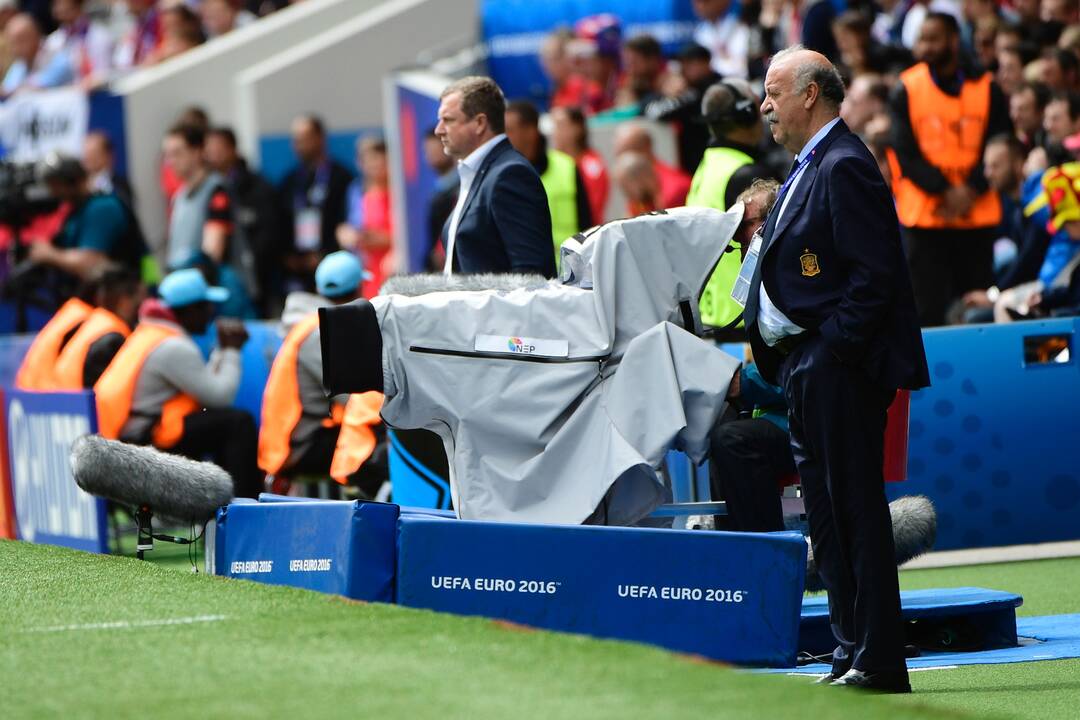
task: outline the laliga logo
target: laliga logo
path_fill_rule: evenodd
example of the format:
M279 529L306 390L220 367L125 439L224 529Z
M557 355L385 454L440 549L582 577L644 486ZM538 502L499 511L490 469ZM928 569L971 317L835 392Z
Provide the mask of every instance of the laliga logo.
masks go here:
M510 352L514 353L529 354L533 353L536 349L535 345L527 344L519 337L511 337L508 341L508 345Z

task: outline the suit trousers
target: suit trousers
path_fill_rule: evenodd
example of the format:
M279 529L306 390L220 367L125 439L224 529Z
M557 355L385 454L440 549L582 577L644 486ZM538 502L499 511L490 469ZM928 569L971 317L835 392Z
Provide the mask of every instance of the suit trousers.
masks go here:
M852 668L868 673L905 671L904 644L891 520L884 488L883 467L884 437L887 409L896 391L880 387L862 369L842 362L831 353L821 336L799 345L780 365L780 379L788 401L792 452L801 479L815 560L828 594L831 628L838 644L833 656L833 672L841 674Z

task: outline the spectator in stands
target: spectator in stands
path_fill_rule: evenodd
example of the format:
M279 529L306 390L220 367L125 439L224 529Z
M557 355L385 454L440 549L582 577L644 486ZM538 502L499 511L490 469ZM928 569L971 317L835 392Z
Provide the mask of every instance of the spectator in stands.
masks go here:
M551 243L551 220L544 187L533 165L514 149L505 134L506 101L501 90L489 77L466 77L451 84L441 94L436 131L444 146L446 154L458 161L461 183L457 204L447 224L445 234L446 258L444 273L461 272L531 272L553 277L556 273L555 257Z
M327 398L322 381L322 358L317 311L318 306L346 304L360 297L360 286L367 278L363 265L353 253L340 251L326 255L316 270L316 285L320 297L295 292L288 297L282 323L287 335L273 363L263 396L262 419L259 436L259 467L274 478L276 488L279 480L304 475L331 476L340 483L358 485L363 496L372 499L388 476L385 461L385 432L378 417L383 395L377 392Z
M222 178L233 209L233 234L239 244L250 249L254 264L254 271L249 279L251 293L261 316L270 317L277 315L283 301L281 270L278 263L285 241L285 220L276 189L263 176L251 169L244 158L238 152L236 136L230 127L215 127L206 134L205 154L208 167Z
M1080 201L1077 196L1076 184L1080 179L1080 163L1073 162L1049 168L1041 177L1041 193L1036 204L1030 204L1028 208L1039 205L1049 208L1049 221L1047 230L1053 233L1047 246L1044 258L1036 279L1002 291L994 306L994 318L997 323L1044 315L1051 308L1043 304L1048 295L1054 307L1074 305L1074 293L1080 290L1077 268L1080 263Z
M838 16L832 23L832 34L838 50L842 68L847 76L853 79L865 74L881 74L894 73L904 69L911 64L911 56L902 48L882 45L873 39L871 32L871 19L860 10L850 9Z
M680 73L684 87L678 92L650 102L643 107L642 115L651 120L674 123L678 136L680 166L688 173L694 173L709 142L709 134L702 117L701 108L702 99L707 89L722 79L711 67L709 51L702 46L692 43L684 47L678 55Z
M389 189L389 177L385 141L378 137L368 137L357 140L357 164L361 171L363 182L362 193L352 193L357 181L350 186L350 205L360 202L360 208L350 209L349 218L360 217L360 222L355 225L351 222L343 223L337 230L338 241L344 249L357 253L362 257L365 267L370 268L363 290L364 297L370 298L376 295L387 277L394 272L392 210Z
M160 63L184 53L203 43L206 39L199 16L186 5L180 4L171 6L162 11L160 24L161 30L161 42L147 60L148 64Z
M33 262L58 270L62 277L56 281L62 297L69 294L76 283L100 273L108 261L112 260L133 271L138 271L146 248L131 211L114 194L92 194L86 171L79 160L52 153L44 162L43 176L52 197L72 207L53 243L37 242L30 247L29 257Z
M643 125L636 123L625 123L617 128L614 138L614 154L616 158L623 153L632 151L642 154L650 160L659 186L658 208L683 207L692 182L690 176L679 169L662 162L655 156L651 137L648 130Z
M134 199L132 189L126 178L116 171L114 146L107 133L100 131L90 131L83 142L83 165L89 175L89 185L92 192L106 194L114 194L129 208L134 208Z
M156 0L127 0L126 6L130 16L130 28L119 41L114 58L114 67L120 70L128 70L152 62L156 56L163 39L162 16L157 6Z
M203 28L208 39L222 36L235 29L248 25L257 19L255 14L243 8L240 0L202 0L201 4L198 9L202 22Z
M4 31L13 59L0 86L0 93L5 99L23 88L50 87L62 84L69 78L49 76L43 74L46 59L42 47L42 36L34 19L29 14L19 14L8 21Z
M0 0L0 78L3 77L14 60L12 49L8 40L5 29L9 21L17 15L19 10L17 0Z
M51 58L50 62L64 65L72 80L87 88L94 88L107 82L111 69L114 50L113 37L102 23L92 20L85 10L85 0L53 0L52 5L53 16L59 27L45 39L44 51Z
M574 48L581 52L580 42L576 46L573 33L567 30L559 29L547 36L541 46L540 55L541 65L551 84L550 107L577 107L585 109L592 114L606 108L604 93L599 84L588 78L576 68L573 53Z
M663 96L662 90L665 80L665 63L659 42L651 35L638 35L627 40L623 47L622 56L625 73L622 86L616 96L616 106L635 105L643 109L648 103Z
M445 249L442 245L442 231L453 211L458 199L459 181L456 161L445 153L442 143L432 127L426 137L424 147L426 160L437 176L435 188L428 209L428 224L431 247L428 256L428 269L434 271L441 270L445 262ZM359 224L359 220L350 217L349 222L355 226Z
M96 306L67 343L57 358L55 366L56 390L91 389L111 362L129 335L137 320L138 309L145 296L145 290L137 273L117 265L108 265L93 280L96 290Z
M1052 97L1045 107L1043 121L1043 128L1045 132L1045 145L1062 145L1066 139L1080 131L1080 94L1074 93L1058 93Z
M614 103L620 76L620 65L622 42L621 26L617 17L609 14L601 14L583 18L575 24L575 34L578 40L574 43L575 53L581 57L583 75L601 91L601 102L589 104L595 112L611 108Z
M159 180L161 189L167 205L171 207L173 199L183 182L163 156L161 164ZM184 110L176 119L173 126L188 126L200 129L205 133L209 133L210 127L209 118L205 110L198 106L191 106Z
M829 0L793 0L780 16L777 28L777 47L781 48L800 43L809 49L819 52L829 58L839 57L831 27L832 23L837 14L834 4Z
M627 150L616 156L613 168L614 179L627 202L626 214L631 217L665 208L661 199L660 186L653 163L649 157L643 153L631 150Z
M574 160L571 156L549 147L546 140L539 130L539 114L535 106L526 101L515 101L507 105L505 116L505 132L513 147L531 163L542 181L547 197L551 217L553 240L555 251L569 237L592 226L592 216L585 184Z
M987 180L1002 198L1003 220L999 233L999 245L1004 240L1014 245L1013 256L1006 266L995 270L996 283L988 288L971 290L963 295L960 320L969 323L993 322L993 305L1000 298L1001 291L1036 280L1050 240L1043 221L1024 217L1024 203L1021 192L1024 179L1023 168L1025 157L1024 149L1017 137L1006 135L999 135L989 140L984 153L984 169Z
M255 317L250 293L255 281L255 264L252 249L245 244L246 239L234 234L233 206L223 178L207 166L205 155L205 133L200 127L180 125L172 128L166 136L163 145L165 159L183 182L173 199L170 211L167 247L167 266L171 270L198 266L213 282L219 282L228 288L230 297L222 301L227 314L234 317Z
M1041 81L1053 92L1059 93L1080 91L1080 61L1074 53L1056 48L1048 48L1042 56L1041 75Z
M993 244L1001 216L1000 200L990 189L983 172L981 148L989 137L1011 132L1006 101L989 74L963 64L958 23L952 15L931 11L922 26L915 54L922 62L901 74L891 102L893 142L902 177L893 179L893 189L906 246L916 302L922 326L942 325L948 308L966 292L993 284ZM980 107L961 101L961 93L979 93Z
M215 305L227 299L227 289L208 286L202 274L196 269L185 269L169 274L158 287L166 319L144 317L95 385L101 435L138 444L151 444L162 450L202 460L208 458L227 471L233 480L235 496L256 497L263 490L262 476L257 467L257 434L254 420L249 413L232 407L241 379L240 350L249 337L243 324L231 319L217 321L217 346L206 363L192 336L203 335L209 328Z
M1011 47L999 51L996 55L997 70L995 74L995 79L1007 97L1011 97L1024 84L1023 71L1024 64L1020 49Z
M593 224L603 223L609 192L609 181L606 167L603 158L590 146L586 119L582 111L575 107L560 107L552 109L550 114L554 124L552 139L553 148L574 158L588 198Z
M867 139L876 129L880 134L882 123L887 133L888 121L888 103L889 89L881 76L874 74L864 74L857 77L850 83L841 106L840 115L851 130Z
M696 44L706 48L709 52L712 69L718 74L725 76L748 77L747 57L750 50L750 29L740 18L739 14L732 9L730 0L693 0L693 10L701 22L695 29L693 38Z
M1029 153L1033 148L1045 145L1046 138L1043 126L1045 108L1050 99L1049 90L1039 83L1031 83L1025 82L1019 86L1009 99L1009 112L1016 136L1024 146L1025 150Z
M292 143L299 165L288 174L279 188L283 206L289 214L287 226L288 234L284 258L286 291L301 289L310 290L314 287L314 270L325 255L338 249L337 228L347 220L346 193L353 176L346 168L332 159L327 152L325 127L320 119L312 114L298 117L292 124Z

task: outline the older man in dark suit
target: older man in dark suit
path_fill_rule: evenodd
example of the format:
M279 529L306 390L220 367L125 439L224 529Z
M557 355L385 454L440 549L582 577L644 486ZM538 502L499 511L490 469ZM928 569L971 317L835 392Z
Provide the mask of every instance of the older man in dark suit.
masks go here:
M539 176L530 163L512 147L504 132L505 98L495 82L486 77L467 77L453 83L442 92L436 131L447 154L457 160L461 185L457 203L444 229L445 273L513 272L536 273L552 278L556 273L551 226L547 197Z
M871 153L837 116L845 92L839 75L826 57L798 46L776 54L766 76L763 111L776 141L796 156L796 162L766 222L745 308L745 326L763 377L783 386L788 404L792 447L804 492L814 554L828 592L832 630L839 644L834 653L832 671L822 681L889 692L909 692L891 523L883 485L883 455L886 411L898 388L916 389L928 385L928 372L893 200Z

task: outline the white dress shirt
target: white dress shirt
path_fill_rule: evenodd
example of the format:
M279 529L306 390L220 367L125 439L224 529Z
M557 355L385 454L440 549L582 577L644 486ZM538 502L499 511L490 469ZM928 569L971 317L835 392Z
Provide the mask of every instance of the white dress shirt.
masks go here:
M794 323L775 306L769 297L765 287L765 283L761 282L759 289L759 302L758 321L760 334L764 342L770 346L775 345L781 338L805 332L805 329ZM817 145L841 119L835 118L820 129L804 146L796 158L799 165L784 194L777 216L777 226L784 213L790 199L799 183L808 163L803 164Z
M504 132L492 138L477 148L464 159L458 162L458 170L460 181L458 199L452 214L447 235L446 257L443 274L449 276L452 272L453 257L456 241L456 236L461 214L469 192L478 172L486 157L497 144L507 137Z

